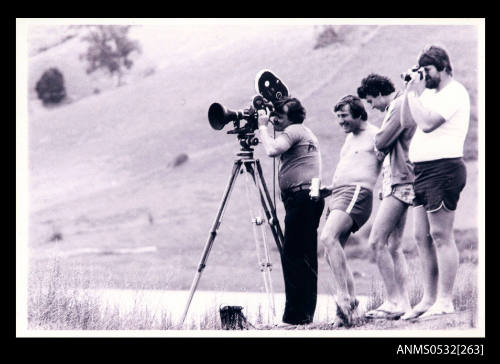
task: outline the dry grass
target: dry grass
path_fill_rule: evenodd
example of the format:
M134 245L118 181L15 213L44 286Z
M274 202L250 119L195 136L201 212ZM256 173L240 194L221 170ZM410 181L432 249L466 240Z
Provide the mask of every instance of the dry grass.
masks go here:
M98 297L89 294L84 290L74 287L88 287L90 282L85 278L78 274L72 277L62 276L58 262L54 261L50 270L43 272L32 272L29 281L28 310L28 324L30 329L69 330L167 330L173 328L173 323L167 311L151 312L147 306L142 306L136 301L131 311L125 313L121 312L118 307L103 306Z
M54 261L50 269L44 272L33 272L30 276L28 311L29 329L60 330L171 330L180 329L174 323L167 309L163 309L158 312L153 312L139 301L134 302L132 309L125 312L120 310L117 306L104 306L99 297L89 294L83 287L89 287L90 281L82 275L77 275L70 277L61 275L58 261ZM460 264L455 287L454 302L457 312L471 311L470 327L475 327L476 323L477 293L476 266L470 263ZM193 330L221 330L218 308L214 306L205 313L197 323L193 320L186 322L184 329ZM418 259L410 259L409 264L410 272L409 291L412 305L416 304L422 296L422 287L417 278L420 274ZM372 278L371 285L370 300L368 304L368 309L376 307L383 302L385 289L382 282L378 279ZM309 329L326 330L332 329L327 322L318 322L313 325L299 328L305 330ZM262 317L258 315L255 324L262 324ZM381 325L377 329L391 328L394 326Z

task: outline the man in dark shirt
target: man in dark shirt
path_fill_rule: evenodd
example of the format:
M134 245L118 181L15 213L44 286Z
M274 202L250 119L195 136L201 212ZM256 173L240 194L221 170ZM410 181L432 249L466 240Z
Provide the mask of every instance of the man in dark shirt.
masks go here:
M277 103L271 121L276 131L283 132L274 139L268 133L267 125L270 119L266 112L259 111L259 127L260 137L267 155L271 157L280 156L279 184L286 214L285 223L284 243L281 260L284 276L286 300L284 313L280 327L302 324L307 324L313 321L317 298L317 231L324 206L324 200L311 200L309 196L311 179L321 177L321 157L318 140L309 128L303 125L306 112L298 99L286 97Z

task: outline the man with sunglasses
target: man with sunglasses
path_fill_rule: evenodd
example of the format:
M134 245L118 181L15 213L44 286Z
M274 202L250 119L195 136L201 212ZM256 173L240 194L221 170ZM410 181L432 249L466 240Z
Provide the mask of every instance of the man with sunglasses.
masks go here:
M281 258L285 287L286 303L281 325L277 326L284 328L312 323L315 311L317 298L317 231L324 206L324 199L312 200L309 196L311 179L321 177L321 157L318 140L311 130L303 124L306 114L306 110L297 98L286 97L280 100L274 105L275 111L269 115L264 110L259 110L259 116L258 120L260 137L267 155L271 157L280 157L280 161L278 177L281 196L285 209L285 226L283 252ZM276 138L272 138L269 134L267 126L270 120L275 131L281 132Z

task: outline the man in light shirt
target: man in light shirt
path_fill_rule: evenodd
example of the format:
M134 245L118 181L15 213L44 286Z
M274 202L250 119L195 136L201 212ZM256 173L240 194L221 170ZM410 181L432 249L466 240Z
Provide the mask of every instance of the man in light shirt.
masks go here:
M463 85L453 78L451 63L445 49L435 46L425 47L418 59L419 72L413 72L406 88L401 112L410 111L412 118L401 118L402 124L416 123L417 127L410 145L409 154L410 161L414 163L415 182L414 219L414 232L422 263L424 292L422 300L408 313L402 316L403 320L454 312L453 299L453 288L459 262L459 255L454 239L453 226L456 209L460 194L466 183L466 169L463 160L463 148L469 124L470 108L469 94Z

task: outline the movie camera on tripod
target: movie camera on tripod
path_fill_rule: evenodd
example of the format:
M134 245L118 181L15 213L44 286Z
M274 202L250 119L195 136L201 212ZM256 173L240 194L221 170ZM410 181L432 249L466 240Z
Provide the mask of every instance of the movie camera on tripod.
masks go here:
M255 130L258 129L258 110L263 110L267 109L272 112L274 108L273 104L260 95L255 95L252 100L252 103L249 108L237 110L228 109L219 103L214 103L209 107L208 114L208 119L212 128L216 130L222 130L228 123L232 122L235 129L227 131L227 134L237 134L241 146L246 149L256 145L260 142L255 136Z
M231 173L202 253L198 267L192 282L187 301L180 323L182 325L187 315L192 300L214 242L232 191L238 176L244 175L245 187L255 242L258 262L263 278L273 322L276 317L273 288L270 274L272 267L264 226L266 221L271 232L281 257L284 238L276 212L276 207L268 190L259 159L254 158L252 147L257 145L259 141L255 136L255 132L258 128L258 111L267 109L271 113L275 111L274 103L288 96L288 88L271 70L263 69L257 75L255 81L255 89L259 94L253 97L251 104L248 109L231 110L218 103L211 104L208 111L208 119L212 129L221 130L232 121L234 129L228 131L227 134L236 134L241 147L233 164ZM252 190L254 199L261 202L259 206L251 201Z

